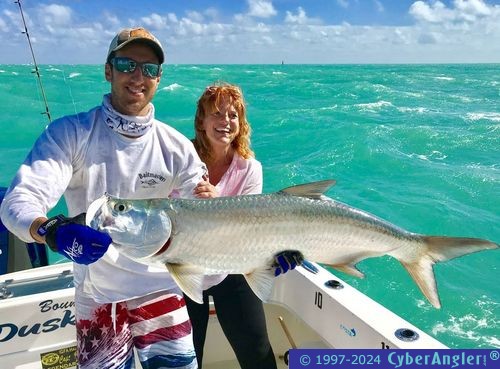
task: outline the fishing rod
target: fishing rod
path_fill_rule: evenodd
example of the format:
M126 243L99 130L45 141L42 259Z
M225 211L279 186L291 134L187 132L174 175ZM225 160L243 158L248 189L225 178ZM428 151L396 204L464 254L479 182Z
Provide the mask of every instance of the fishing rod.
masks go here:
M29 44L35 69L32 73L36 73L39 85L44 102L45 106L45 112L40 113L45 114L48 118L50 124L51 120L51 117L48 105L39 70L32 45L27 27L25 20L24 14L22 9L21 0L17 0L13 2L18 4L24 27L24 31L23 32L26 36Z

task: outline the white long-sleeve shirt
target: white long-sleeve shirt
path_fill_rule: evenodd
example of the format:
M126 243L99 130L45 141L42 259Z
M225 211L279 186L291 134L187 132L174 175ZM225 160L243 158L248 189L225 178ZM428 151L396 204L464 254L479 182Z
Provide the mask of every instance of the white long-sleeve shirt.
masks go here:
M191 142L177 131L153 118L153 127L142 136L132 139L115 132L105 124L102 107L98 106L88 112L62 118L51 123L37 140L25 161L21 166L7 192L0 208L1 220L10 231L26 242L34 242L28 230L34 219L45 216L64 194L70 217L86 211L91 202L106 193L117 197L133 199L167 197L174 189L182 197L193 197L192 192L197 183L201 180L206 168L199 158ZM112 244L107 253L96 262L87 266L76 264L74 270L75 285L101 303L121 301L165 289L175 288L176 284L165 269L156 269L132 260L116 252Z

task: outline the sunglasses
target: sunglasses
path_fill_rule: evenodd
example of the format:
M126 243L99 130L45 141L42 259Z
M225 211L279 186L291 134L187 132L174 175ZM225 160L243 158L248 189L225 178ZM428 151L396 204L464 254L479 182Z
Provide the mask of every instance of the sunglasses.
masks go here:
M143 76L150 78L155 78L159 76L161 72L161 65L153 63L140 63L126 57L115 57L110 60L110 62L117 71L124 73L132 73L136 70L137 66L140 66Z

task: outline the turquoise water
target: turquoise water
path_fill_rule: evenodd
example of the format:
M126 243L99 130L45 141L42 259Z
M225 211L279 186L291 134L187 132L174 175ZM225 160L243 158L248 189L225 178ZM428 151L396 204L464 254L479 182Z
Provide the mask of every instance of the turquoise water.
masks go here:
M253 128L253 147L264 168L265 192L275 191L290 185L331 178L337 179L337 185L327 193L331 197L371 212L409 230L429 234L481 237L500 242L500 65L482 65L167 65L155 101L158 118L172 125L189 137L193 135L193 117L196 100L206 86L220 79L238 84L243 88L248 106L248 116ZM486 251L436 265L435 270L443 308L438 311L427 303L399 262L387 257L366 260L358 266L367 276L362 281L338 272L343 279L452 348L479 348L500 347L500 296L499 279L500 251ZM7 186L35 140L47 123L39 88L30 66L0 64L0 99L2 106L0 145L0 186ZM100 102L102 94L110 91L101 66L77 65L45 65L40 67L49 107L53 118L89 109ZM55 211L65 210L61 203ZM51 255L52 261L57 263L57 256Z

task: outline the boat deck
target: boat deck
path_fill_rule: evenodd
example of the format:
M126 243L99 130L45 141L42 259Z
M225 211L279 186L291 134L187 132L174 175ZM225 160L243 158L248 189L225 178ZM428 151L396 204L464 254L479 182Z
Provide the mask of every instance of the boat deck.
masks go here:
M288 367L284 361L284 356L286 351L293 347L292 345L303 348L322 348L331 347L324 342L306 323L284 307L276 304L265 304L266 323L270 340L274 352L279 369L284 369ZM238 369L240 368L232 350L223 332L215 314L211 314L208 327L204 353L204 361L203 368L208 369ZM287 329L293 344L292 344L287 336L279 318L281 317Z

